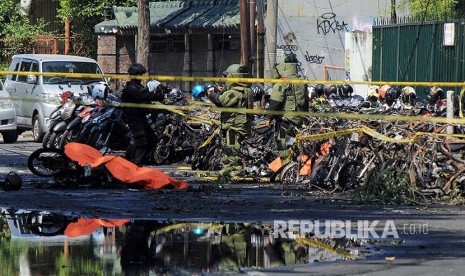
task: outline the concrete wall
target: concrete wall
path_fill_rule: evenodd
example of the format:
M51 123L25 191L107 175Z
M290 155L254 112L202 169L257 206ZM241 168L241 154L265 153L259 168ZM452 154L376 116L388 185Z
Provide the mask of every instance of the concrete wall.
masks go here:
M359 51L358 55L363 53L370 55L371 42L370 35L374 18L381 17L390 17L390 0L278 0L278 31L277 46L296 53L301 64L302 75L313 80L323 80L324 65L340 66L353 71L342 75L342 80L348 76L359 79L359 75L368 74L368 72L359 72L360 69L367 71L371 62L371 56L364 57L364 68L359 68L360 63L351 63L352 59L360 59L360 56L356 58L352 55L354 51ZM358 42L353 44L351 39L346 40L346 33L357 32L353 39L359 38ZM368 34L366 38L362 40L364 32ZM345 45L348 41L352 45ZM347 48L350 53L345 53ZM398 16L402 14L398 11Z

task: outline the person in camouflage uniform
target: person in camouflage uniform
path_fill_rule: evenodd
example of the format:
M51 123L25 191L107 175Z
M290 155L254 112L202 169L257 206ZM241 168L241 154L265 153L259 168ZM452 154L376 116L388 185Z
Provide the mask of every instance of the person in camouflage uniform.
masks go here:
M275 83L270 97L269 110L274 111L297 112L309 112L309 102L306 84L279 83ZM303 116L297 116L289 113L281 115L272 114L268 117L271 119L275 119L278 124L278 139L281 147L280 156L282 158L286 158L290 152L287 148L286 141L292 141L296 134L294 130L296 128L301 128L303 124ZM273 78L290 79L298 79L299 77L297 71L298 62L294 53L286 56L283 62L276 65Z
M237 109L253 109L253 97L252 92L248 83L234 82L226 82L226 86L224 90L220 92L216 90L208 90L208 98L218 107L233 108L237 110L233 112L221 112L220 119L222 133L226 143L223 152L222 160L223 168L221 174L226 176L238 175L242 173L242 161L239 155L240 144L250 133L253 116ZM224 73L227 78L244 78L251 77L249 68L239 64L231 64Z

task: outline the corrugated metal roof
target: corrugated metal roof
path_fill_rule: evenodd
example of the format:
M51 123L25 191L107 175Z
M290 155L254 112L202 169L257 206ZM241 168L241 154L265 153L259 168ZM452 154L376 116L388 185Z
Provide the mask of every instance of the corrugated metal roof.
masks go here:
M178 1L150 2L149 8L150 14L150 24L152 31L159 32L164 32L167 30L184 33L189 32L202 32L209 33L228 30L230 32L238 32L240 22L239 7L239 0L200 0L190 1ZM138 17L137 7L118 7L114 6L113 11L116 19L101 22L94 27L95 33L137 33Z
M151 2L149 6L150 14L150 22L151 28L162 28L170 21L175 19L179 16L189 11L191 7L192 3L191 1L169 1L165 2Z
M204 18L204 14L214 7L215 1L213 0L198 0L193 2L191 8L187 11L169 21L168 23L164 25L164 28L168 29L172 31L176 31L181 32L186 30L189 24L195 20L201 20Z
M201 17L189 24L189 29L195 30L204 29L217 29L219 30L225 28L232 29L230 28L239 30L240 21L239 4L238 0L220 0Z

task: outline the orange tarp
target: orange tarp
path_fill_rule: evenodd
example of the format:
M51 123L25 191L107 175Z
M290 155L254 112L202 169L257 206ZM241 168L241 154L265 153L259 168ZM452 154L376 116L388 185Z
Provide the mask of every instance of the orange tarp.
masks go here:
M112 156L110 155L104 156L96 149L84 144L72 142L65 145L65 154L72 160L77 162L82 166L90 165L92 168L104 164L110 173L117 179L125 183L141 185L147 189L159 189L170 185L176 189L185 189L189 186L187 182L173 178L156 168L140 167L120 156Z
M282 166L282 161L280 157L278 156L275 160L268 164L269 169L273 171L274 172L278 171Z
M123 225L130 221L127 219L116 219L112 220L96 219L89 219L79 218L77 222L75 222L68 224L64 232L66 236L72 238L90 234L95 231L102 226L105 227L117 227Z

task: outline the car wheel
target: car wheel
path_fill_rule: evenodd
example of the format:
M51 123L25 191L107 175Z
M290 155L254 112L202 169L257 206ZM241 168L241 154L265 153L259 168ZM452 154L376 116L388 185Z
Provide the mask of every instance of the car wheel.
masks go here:
M13 143L17 141L18 135L17 131L9 131L7 132L3 132L2 134L4 143L8 144Z
M39 120L39 116L40 115L36 114L33 119L32 124L32 131L34 142L41 142L44 135L44 134L42 131L42 129Z

